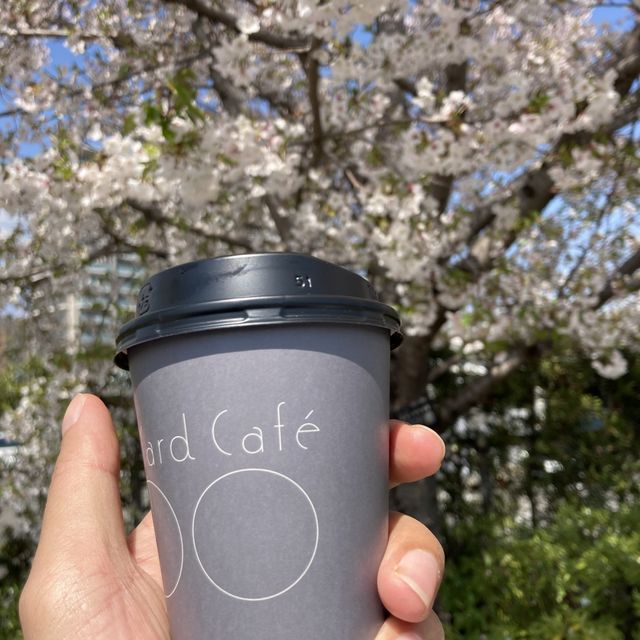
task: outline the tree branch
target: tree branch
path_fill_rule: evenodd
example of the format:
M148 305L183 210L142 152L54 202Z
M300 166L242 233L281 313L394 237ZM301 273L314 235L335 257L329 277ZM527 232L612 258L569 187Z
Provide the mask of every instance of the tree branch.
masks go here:
M0 119L7 117L10 117L15 115L19 115L25 113L25 111L21 108L15 108L13 109L12 109L0 112Z
M307 78L309 99L311 107L313 126L312 149L313 149L312 166L317 166L321 161L324 153L323 146L323 133L320 110L319 85L319 63L312 53L319 45L320 41L314 37L312 52L298 54Z
M620 185L620 181L619 177L625 175L628 164L628 158L625 156L617 169L618 173L618 177L614 180L612 185L606 194L605 201L601 208L595 221L594 230L591 236L558 290L558 298L561 299L566 297L567 288L581 268L588 255L591 251L599 230L606 215L611 213L615 205L615 199ZM631 136L634 137L633 131Z
M500 201L502 205L513 197L517 200L518 220L523 221L544 209L555 196L554 185L548 171L550 165L546 162L542 167L530 171L517 180L515 185L511 185L505 198ZM476 210L476 218L467 237L466 243L471 246L473 242L487 227L491 226L497 217L493 209L497 201ZM454 265L454 267L475 274L488 269L493 263L493 259L488 255L485 261L479 260L474 255L470 255ZM502 251L508 249L518 237L517 225L513 225L505 234L502 239Z
M417 89L415 83L405 78L397 78L393 81L400 90L413 96L417 96Z
M292 225L290 219L285 217L280 214L278 205L272 195L266 194L263 199L265 203L282 241L287 246L290 239Z
M70 30L52 29L16 29L4 28L0 30L0 37L19 38L39 38L66 39L76 34ZM80 33L79 35L82 40L112 39L111 37L103 34L89 33Z
M637 23L626 38L622 50L622 57L615 66L617 72L617 76L614 85L615 90L623 97L628 94L640 71L640 24Z
M498 365L494 366L488 374L477 380L466 385L459 393L435 407L438 424L440 430L452 425L455 420L466 412L469 408L485 399L491 392L495 384L503 380L525 362L539 357L548 349L548 345L544 343L538 343L534 345L525 345L514 350L508 358ZM618 268L600 292L592 310L598 310L616 295L615 281L634 274L640 269L640 246ZM640 281L633 284L632 288L640 288Z
M562 299L567 297L567 288L581 268L584 262L592 248L593 242L593 235L590 239L589 243L586 244L578 257L564 280L558 290L558 298ZM596 223L596 232L599 227L605 214L604 209L600 214Z
M545 208L555 195L555 188L549 174L550 167L557 162L562 145L569 144L585 145L607 128L603 127L599 132L582 131L562 136L554 148L548 153L547 160L540 166L529 171L509 185L505 193L476 210L474 219L465 241L471 249L478 236L492 225L497 218L494 207L515 198L518 211L518 220L522 222ZM518 351L483 379L473 383L440 409L440 423L450 423L476 402L488 395L493 385L513 371L528 357L532 347L526 347ZM625 54L617 61L622 68L618 73L616 88L624 98L640 72L640 55L638 51L638 40L640 29L639 24L628 37L629 45L624 48ZM402 357L409 362L411 374L396 390L397 405L403 405L424 394L428 373L428 366L420 366L407 356ZM471 253L468 257L451 265L450 270L463 269L470 273L474 281L495 262L489 253L484 259L479 259ZM620 116L612 118L613 126L607 131L611 134L626 123L625 118L636 117L635 104L627 101L620 106ZM442 318L446 316L446 311L441 303L437 302L437 317L424 340L428 342L433 340L442 325ZM518 238L518 232L515 224L501 237L503 253ZM403 91L415 94L415 86L409 81L396 78L396 85ZM599 304L604 304L605 298L612 295L615 278L600 293ZM429 354L429 345L419 342L420 354ZM626 263L626 271L636 264L633 260ZM446 264L448 257L441 263Z
M427 383L433 383L448 372L453 366L459 363L463 360L463 354L456 354L441 362L437 365L429 370L427 377Z
M629 256L618 268L614 274L610 277L605 285L601 290L593 307L594 310L599 309L612 299L616 294L616 283L626 277L633 275L636 271L640 269L640 246L636 251Z
M478 236L486 229L492 225L497 217L494 211L495 204L504 204L515 197L518 203L518 220L523 221L536 213L541 212L556 195L554 183L549 174L549 170L553 165L558 154L563 145L577 143L584 145L588 144L598 132L592 132L580 131L573 134L562 136L551 152L548 160L544 162L542 166L525 174L509 187L506 193L500 198L477 209L475 213L475 217L468 234L465 243L471 247ZM478 260L472 254L455 263L454 267L475 275L488 269L494 263L488 256L485 262ZM509 248L518 237L515 224L506 233L502 240L502 247L503 251Z
M130 198L123 202L132 209L142 214L146 220L160 226L165 225L174 226L179 226L183 230L211 241L217 241L226 244L230 247L234 247L248 251L253 251L253 247L248 239L236 238L226 234L210 232L201 227L190 224L182 220L179 223L168 216L156 205L148 203L143 203Z
M467 383L461 391L439 405L434 406L435 413L437 418L437 427L440 432L449 427L472 406L477 404L486 398L492 390L495 384L503 380L515 371L525 362L539 357L544 349L540 344L532 346L521 346L513 350L509 356L502 362L492 367L488 374L470 383Z
M101 221L101 227L104 233L115 242L116 248L124 247L129 250L137 253L142 252L148 253L165 261L169 256L168 252L164 249L160 249L147 245L137 245L115 231L110 223L108 217L110 212L99 209L95 211Z
M535 212L541 212L555 195L554 184L548 173L557 160L560 150L567 145L579 145L584 146L591 142L601 131L587 131L583 130L561 136L541 166L525 174L510 187L502 199L477 209L474 222L466 239L466 244L470 246L479 234L494 223L496 216L493 209L496 204L506 202L515 196L518 200L519 220L524 220ZM614 67L618 75L614 86L622 98L626 97L634 81L640 74L640 23L629 34L623 48L625 53ZM634 96L630 105L637 108L631 109L628 103L619 109L619 115L613 117L609 127L604 127L605 132L611 134L628 122L625 118L636 117L639 101ZM485 265L477 264L472 256L459 262L455 266L473 273L479 268L484 269L490 266L491 262ZM508 248L518 236L512 228L504 239L503 248Z
M438 427L440 431L450 426L472 406L484 400L491 392L495 384L503 380L524 363L539 357L548 349L548 345L544 343L521 346L513 351L508 358L498 365L492 367L489 373L475 381L467 384L457 395L453 396L438 406L434 407L437 418ZM616 295L615 281L640 271L640 246L619 267L600 292L592 310L598 310ZM633 284L632 288L640 288L640 281Z
M277 34L263 28L258 31L247 35L248 39L255 42L260 42L276 49L292 52L305 52L310 50L312 42L309 38L291 37ZM231 14L221 9L211 7L201 0L164 0L170 4L176 4L181 5L200 16L205 17L211 21L223 25L239 34L242 33L238 25L238 19Z
M220 99L224 107L233 118L242 112L242 106L245 99L240 90L230 81L219 73L214 64L211 64L209 70L210 75L213 82L213 87Z
M448 205L454 182L454 177L450 174L436 174L433 177L430 187L430 192L437 202L440 214L444 213ZM461 91L465 92L467 88L467 74L468 64L465 60L462 64L451 64L447 66L445 71L446 79L445 88L447 95L453 91Z
M607 133L611 134L631 123L632 121L637 120L640 110L640 91L636 91L628 96L627 100L622 103L606 129Z
M468 61L446 65L445 74L444 91L448 94L453 91L466 91L467 85L467 79ZM438 205L438 209L441 214L446 210L453 187L454 179L452 175L446 174L437 174L433 176L430 192L435 199ZM417 96L417 87L413 82L405 78L397 78L393 81L400 90L413 96Z
M6 284L35 286L52 277L56 274L76 270L83 267L100 258L115 255L117 251L113 244L109 243L90 252L86 258L82 259L79 268L77 264L70 265L63 263L58 263L34 270L28 273L13 275L9 275L0 277L0 285Z

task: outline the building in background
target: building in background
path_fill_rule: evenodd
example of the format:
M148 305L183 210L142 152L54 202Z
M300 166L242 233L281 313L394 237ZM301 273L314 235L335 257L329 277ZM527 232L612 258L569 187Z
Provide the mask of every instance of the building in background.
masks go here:
M81 351L104 345L113 347L116 335L123 322L133 317L135 313L137 293L146 275L137 253L125 256L110 256L98 259L86 267L87 278L84 290L78 294L68 294L64 305L65 321L65 340L67 344L77 346Z

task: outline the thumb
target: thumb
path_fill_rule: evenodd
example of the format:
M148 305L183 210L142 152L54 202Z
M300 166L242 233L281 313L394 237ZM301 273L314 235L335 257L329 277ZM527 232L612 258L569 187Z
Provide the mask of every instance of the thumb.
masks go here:
M109 547L111 551L126 549L126 542L119 490L119 446L109 411L99 398L90 394L78 394L70 403L63 419L61 448L54 469L44 514L40 539L34 562L46 564L53 558L60 560L60 554L67 550L75 555L88 546L94 548L101 543Z

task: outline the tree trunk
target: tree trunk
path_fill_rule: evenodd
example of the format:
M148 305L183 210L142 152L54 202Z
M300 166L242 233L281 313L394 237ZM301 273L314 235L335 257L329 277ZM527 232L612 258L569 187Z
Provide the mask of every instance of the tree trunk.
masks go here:
M425 524L443 544L443 521L437 498L438 484L437 475L420 481L400 486L392 490L390 497L390 508L410 515Z
M432 344L429 336L406 336L400 348L392 352L391 399L392 413L399 414L408 406L425 395L429 365L429 352Z
M400 349L392 353L392 374L391 397L392 416L412 422L430 423L428 403L426 401L426 387L429 368L429 355L431 340L429 336L406 336ZM427 525L442 542L443 522L437 499L438 482L436 476L420 481L398 487L391 492L390 501L391 508L410 515ZM414 405L424 398L425 402L423 407L417 406L413 411L408 408Z

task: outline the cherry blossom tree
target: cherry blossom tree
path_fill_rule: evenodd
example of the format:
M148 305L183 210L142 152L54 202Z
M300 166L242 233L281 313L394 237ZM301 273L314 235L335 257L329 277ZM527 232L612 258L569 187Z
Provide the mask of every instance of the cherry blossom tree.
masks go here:
M401 311L406 333L405 345L394 354L393 410L430 421L444 433L492 395L506 379L561 347L583 353L600 376L614 379L625 374L640 320L639 168L636 127L640 105L640 5L627 2L623 26L595 25L591 0L467 0L423 2L395 0L248 0L224 3L213 0L5 0L0 8L1 152L0 205L9 224L0 251L0 299L28 312L36 352L45 358L55 348L56 304L86 284L85 266L104 256L138 255L146 272L193 259L236 252L283 250L309 252L366 274L385 300ZM71 360L45 382L31 379L16 410L3 415L6 430L56 421L60 399L91 380L118 386L108 356L89 364L72 351ZM69 53L60 64L53 53L64 47Z

